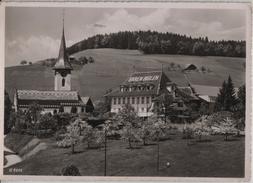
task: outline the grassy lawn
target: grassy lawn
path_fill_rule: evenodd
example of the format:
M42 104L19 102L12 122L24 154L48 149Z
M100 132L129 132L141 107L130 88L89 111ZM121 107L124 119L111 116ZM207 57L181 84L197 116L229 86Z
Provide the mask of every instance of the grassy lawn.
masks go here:
M223 136L215 136L207 137L212 141L208 142L202 142L196 143L196 140L184 140L181 133L178 132L171 135L171 139L160 142L160 171L157 172L156 167L157 147L155 144L146 146L138 145L138 148L134 149L127 149L127 143L120 140L109 140L108 144L107 169L107 175L112 176L153 176L208 177L244 177L244 151L245 147L244 142L245 141L244 137L238 138L227 142L223 141ZM75 148L77 153L73 154L70 154L71 149L65 149L57 148L54 138L42 140L48 144L48 149L40 152L32 157L4 170L4 174L9 174L9 168L21 168L24 175L58 175L63 167L72 164L78 168L82 176L88 175L91 176L103 176L104 168L104 149L87 149L85 144L81 144ZM167 168L165 164L170 161L171 166ZM190 145L186 143L190 141Z

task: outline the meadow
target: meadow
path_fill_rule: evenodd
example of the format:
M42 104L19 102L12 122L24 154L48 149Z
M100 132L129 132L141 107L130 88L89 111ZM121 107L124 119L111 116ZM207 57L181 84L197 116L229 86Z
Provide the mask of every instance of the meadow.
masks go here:
M109 140L107 146L107 176L157 176L180 177L235 177L240 178L244 177L244 161L245 137L234 137L227 141L223 141L224 137L220 135L204 137L210 141L196 142L196 139L182 139L182 132L175 131L170 133L170 138L166 140L160 141L160 150L159 171L157 171L157 146L155 142L145 146L140 144L134 149L129 149L127 142L120 140ZM47 149L39 152L39 153L17 164L4 169L4 174L41 175L60 175L61 169L68 165L75 165L79 170L82 176L104 176L104 148L92 149L87 149L86 143L80 143L75 149L77 153L71 154L71 148L57 148L55 138L47 138L40 140L47 144ZM10 168L22 169L22 173L9 173ZM171 163L169 167L166 166L167 162ZM7 138L12 138L10 134ZM6 143L7 147L11 144ZM16 134L15 138L19 138Z
M170 79L180 86L186 86L187 84L184 76L181 71L169 71L168 68L171 63L180 64L181 68L188 64L194 64L198 67L204 66L212 72L206 73L197 72L189 73L187 75L192 84L197 84L215 86L221 86L222 83L230 74L236 87L238 87L245 83L245 58L222 57L200 56L170 55L159 55L155 54L149 55L143 54L136 50L101 49L91 49L76 53L72 56L78 57L83 56L89 57L90 56L94 57L95 63L85 65L81 68L74 70L72 76L72 90L78 90L81 96L91 96L93 100L100 99L108 89L117 87L121 83L133 72L136 70L162 70L167 74ZM12 100L15 89L54 90L54 73L51 67L47 67L36 63L31 65L8 67L5 68L5 88L10 95Z

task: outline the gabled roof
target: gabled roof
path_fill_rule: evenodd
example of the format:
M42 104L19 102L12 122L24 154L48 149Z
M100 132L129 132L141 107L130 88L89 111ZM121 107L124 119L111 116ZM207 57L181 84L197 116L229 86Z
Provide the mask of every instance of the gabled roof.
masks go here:
M220 87L215 86L201 85L191 85L194 89L196 93L196 94L201 95L205 95L212 96L216 97L218 95L220 88Z
M90 99L90 97L81 97L82 102L86 105Z
M59 69L66 69L71 70L73 69L69 61L69 57L66 49L66 45L64 31L64 27L63 29L61 41L59 52L58 58L54 67L53 68L54 70Z
M79 100L79 96L77 91L47 91L29 90L17 90L17 95L18 99L23 100L69 100Z
M187 64L183 66L184 68L184 70L196 70L197 68L197 66L193 64Z
M194 92L191 87L187 86L189 87L177 87L177 93L181 96L184 101L193 100L199 100L199 99Z
M17 100L18 106L22 106L25 107L35 102L42 106L43 107L58 107L62 105L65 106L83 106L84 104L81 99L77 91L48 91L28 90L17 90L16 93Z
M201 95L198 97L207 102L209 102L214 103L217 97L205 95Z
M106 96L132 96L151 95L158 95L160 91L162 86L166 87L166 84L167 82L171 82L165 74L161 71L149 71L147 72L135 72L130 75L121 85L121 86L126 87L132 87L145 86L149 85L152 86L152 89L146 90L140 90L124 91L120 91L120 86L115 90L110 93L105 95Z

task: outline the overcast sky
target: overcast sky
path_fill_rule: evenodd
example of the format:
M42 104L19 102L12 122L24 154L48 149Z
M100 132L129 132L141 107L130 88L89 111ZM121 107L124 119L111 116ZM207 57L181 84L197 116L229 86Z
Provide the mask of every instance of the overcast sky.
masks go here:
M170 32L189 35L195 37L204 36L208 36L209 40L245 40L246 34L246 15L243 10L216 9L181 9L135 8L65 8L65 34L68 47L69 46L87 37L100 33L105 33L129 30L154 30L164 32ZM6 12L6 66L17 65L24 59L31 62L51 57L57 57L58 53L62 29L62 8L43 8L35 7L31 8L17 7L7 7Z

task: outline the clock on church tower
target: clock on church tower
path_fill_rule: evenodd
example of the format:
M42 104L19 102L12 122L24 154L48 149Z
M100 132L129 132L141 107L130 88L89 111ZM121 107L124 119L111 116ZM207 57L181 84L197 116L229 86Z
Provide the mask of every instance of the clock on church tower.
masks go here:
M70 91L71 89L71 70L73 69L69 61L69 58L66 49L66 45L64 32L64 28L63 26L63 30L59 54L57 61L53 69L55 70L55 80L54 87L55 91Z

